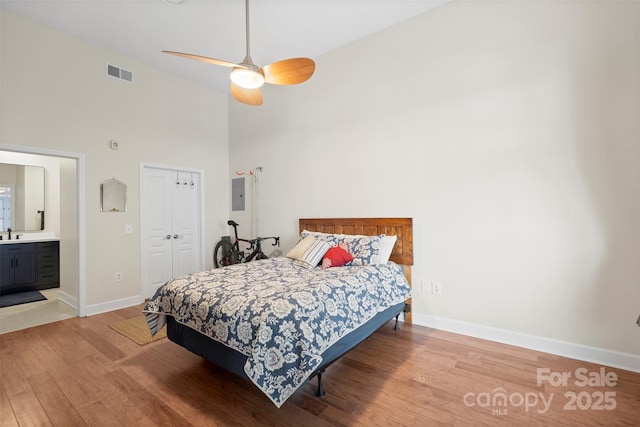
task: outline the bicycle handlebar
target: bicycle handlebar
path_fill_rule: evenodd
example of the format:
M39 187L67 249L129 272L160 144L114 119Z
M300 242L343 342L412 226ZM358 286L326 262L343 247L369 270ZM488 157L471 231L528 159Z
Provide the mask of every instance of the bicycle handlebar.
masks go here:
M258 242L271 239L274 239L274 243L271 245L274 246L279 245L279 237L273 236L271 237L258 237L254 239L251 239L255 242Z
M252 239L245 239L239 238L236 240L241 241L253 245L258 242L261 242L265 240L274 239L274 244L273 242L272 246L279 246L279 237L277 236L274 236L270 237L259 237Z
M274 246L279 245L279 237L268 237L264 238L259 238L257 239L263 240L274 239L274 243L271 245Z

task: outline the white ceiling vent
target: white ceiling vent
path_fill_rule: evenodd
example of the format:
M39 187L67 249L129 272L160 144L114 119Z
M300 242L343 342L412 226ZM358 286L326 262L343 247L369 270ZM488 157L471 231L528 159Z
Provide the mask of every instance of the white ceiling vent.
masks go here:
M111 64L106 63L106 72L108 76L113 77L133 84L133 72Z

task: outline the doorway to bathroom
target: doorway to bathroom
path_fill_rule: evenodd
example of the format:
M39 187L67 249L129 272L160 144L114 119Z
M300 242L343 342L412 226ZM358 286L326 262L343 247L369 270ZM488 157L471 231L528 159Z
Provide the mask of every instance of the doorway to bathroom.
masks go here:
M38 229L28 230L27 234L44 234L54 236L60 240L60 287L44 291L47 300L0 309L0 333L16 330L82 315L84 311L84 248L85 244L84 215L84 155L34 147L3 145L0 154L0 162L42 166L45 170L45 206L46 216L39 225ZM23 230L15 230L21 234Z

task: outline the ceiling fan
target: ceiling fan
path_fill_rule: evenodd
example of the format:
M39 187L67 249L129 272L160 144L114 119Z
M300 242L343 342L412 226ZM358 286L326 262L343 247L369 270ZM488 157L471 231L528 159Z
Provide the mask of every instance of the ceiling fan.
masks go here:
M315 68L315 62L308 58L292 58L278 61L260 68L254 64L250 56L249 11L249 0L245 0L246 30L246 55L243 61L239 63L235 63L208 57L173 51L161 51L165 53L232 68L230 76L231 82L231 94L237 101L250 105L257 106L263 104L263 98L259 88L265 83L281 85L290 85L302 83L307 80L313 75Z

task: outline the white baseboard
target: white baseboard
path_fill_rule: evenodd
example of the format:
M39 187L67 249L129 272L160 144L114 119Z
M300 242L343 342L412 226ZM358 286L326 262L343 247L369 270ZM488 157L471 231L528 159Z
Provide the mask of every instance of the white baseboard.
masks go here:
M137 295L137 296L120 299L98 304L88 305L86 307L86 315L89 316L107 312L137 305L142 303L144 299L141 295Z
M62 302L77 310L77 298L72 296L67 293L63 291L59 290L57 299Z
M478 338L548 353L560 356L640 373L640 355L625 353L542 337L465 322L441 317L413 313L412 318L413 323L419 325Z

